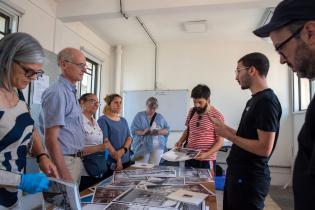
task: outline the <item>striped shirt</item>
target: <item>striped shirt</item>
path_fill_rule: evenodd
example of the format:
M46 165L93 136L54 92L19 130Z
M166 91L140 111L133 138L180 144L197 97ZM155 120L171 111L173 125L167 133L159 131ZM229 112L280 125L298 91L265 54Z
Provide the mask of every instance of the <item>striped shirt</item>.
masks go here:
M214 128L213 124L210 120L210 117L218 118L219 119L223 121L224 121L224 118L222 114L216 109L212 106L211 105L210 113L205 113L200 115L195 112L191 118L192 109L190 109L189 113L186 120L186 126L189 127L189 131L187 148L198 149L198 150L207 151L215 144L218 136ZM214 153L206 159L203 160L216 160L216 153Z

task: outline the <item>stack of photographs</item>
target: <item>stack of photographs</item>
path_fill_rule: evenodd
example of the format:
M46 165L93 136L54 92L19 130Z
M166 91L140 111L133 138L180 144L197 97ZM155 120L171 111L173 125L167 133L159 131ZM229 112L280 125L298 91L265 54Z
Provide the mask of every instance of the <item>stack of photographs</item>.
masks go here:
M104 209L110 210L112 209L123 210L127 209L136 210L159 210L166 209L173 210L177 209L182 210L205 210L205 200L200 204L190 204L186 202L174 200L166 197L171 194L181 190L188 191L193 194L202 193L211 196L215 196L215 194L200 183L212 181L212 178L208 169L195 169L193 168L184 170L178 167L161 166L155 166L150 169L136 169L114 172L113 176L99 183L93 190L94 190L93 194L81 199L82 203L84 201L89 204L84 206L89 209L93 209L93 205L98 205L98 209L103 207L100 205L104 205Z

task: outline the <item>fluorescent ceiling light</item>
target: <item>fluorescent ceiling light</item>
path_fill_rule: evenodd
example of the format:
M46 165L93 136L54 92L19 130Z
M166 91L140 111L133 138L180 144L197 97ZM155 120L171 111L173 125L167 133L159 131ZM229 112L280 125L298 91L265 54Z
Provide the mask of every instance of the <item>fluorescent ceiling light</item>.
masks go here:
M187 21L183 23L183 27L184 31L188 32L189 33L203 33L207 32L208 28L207 20L197 20L195 21Z

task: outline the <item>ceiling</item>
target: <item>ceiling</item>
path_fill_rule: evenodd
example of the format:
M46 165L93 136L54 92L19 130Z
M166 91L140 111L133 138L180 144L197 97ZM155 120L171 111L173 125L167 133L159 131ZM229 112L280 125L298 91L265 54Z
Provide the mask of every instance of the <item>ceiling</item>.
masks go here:
M154 39L158 43L182 40L187 41L196 39L200 40L204 39L221 40L244 41L254 40L256 37L252 35L251 31L257 27L262 21L265 15L267 8L273 7L280 1L276 0L122 0L122 10L129 19L125 19L120 12L120 0L57 0L57 17L66 22L81 22L107 42L112 45L130 45L147 43L151 42L148 36L135 17L140 18ZM186 21L195 21L198 20L207 20L208 31L204 33L188 33L183 30L183 23Z

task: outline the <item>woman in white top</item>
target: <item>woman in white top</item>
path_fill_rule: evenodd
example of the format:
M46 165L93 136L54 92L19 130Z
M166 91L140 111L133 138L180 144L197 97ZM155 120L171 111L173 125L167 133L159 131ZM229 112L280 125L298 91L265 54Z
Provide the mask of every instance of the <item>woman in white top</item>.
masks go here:
M107 150L108 146L108 140L103 138L103 134L101 129L97 123L93 116L96 112L99 106L99 101L96 95L92 93L87 93L82 95L79 99L82 111L84 127L86 137L85 140L85 147L83 151L83 159L84 167L81 180L80 186L80 190L84 189L102 180L107 177L107 173L108 167L106 157L108 154Z

